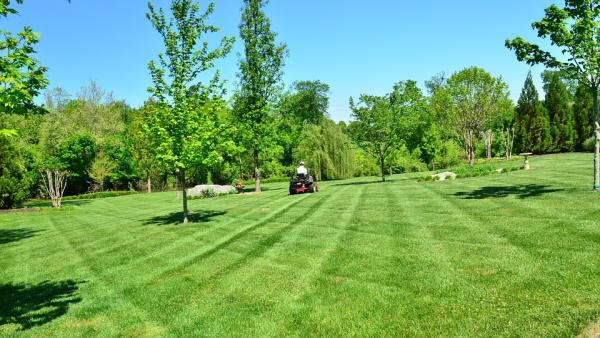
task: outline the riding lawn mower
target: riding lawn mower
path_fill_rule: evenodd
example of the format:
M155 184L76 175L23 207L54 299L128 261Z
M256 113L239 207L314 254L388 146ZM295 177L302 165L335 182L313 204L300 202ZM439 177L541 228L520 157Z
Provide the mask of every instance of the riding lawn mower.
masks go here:
M314 181L312 176L303 174L294 174L290 180L289 193L290 195L306 193L306 192L313 193L318 191L318 186Z

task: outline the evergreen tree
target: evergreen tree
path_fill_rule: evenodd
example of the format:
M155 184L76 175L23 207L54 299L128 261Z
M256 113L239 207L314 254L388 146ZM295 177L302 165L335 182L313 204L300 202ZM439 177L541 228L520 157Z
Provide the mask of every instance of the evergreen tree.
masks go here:
M575 131L572 112L570 104L570 96L559 72L552 72L548 71L543 73L544 89L546 94L544 104L548 113L551 129L551 145L548 150L552 152L568 152L574 150Z
M533 82L531 72L529 72L525 81L516 109L516 122L515 143L516 149L521 152L527 152L544 153L548 151L550 138L549 123L546 111L539 99L538 93Z
M574 127L576 135L576 149L579 151L583 150L583 143L589 138L593 136L593 122L594 118L593 111L593 100L592 93L587 84L583 82L579 82L575 93L573 107L573 113Z

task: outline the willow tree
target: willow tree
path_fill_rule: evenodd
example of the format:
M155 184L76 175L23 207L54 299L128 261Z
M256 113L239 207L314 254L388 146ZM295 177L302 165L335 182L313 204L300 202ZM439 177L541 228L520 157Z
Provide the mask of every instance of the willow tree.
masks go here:
M598 91L600 84L600 39L600 0L566 0L563 9L553 4L546 8L544 18L531 24L540 38L548 38L553 46L557 47L560 51L560 55L555 55L536 44L528 42L520 37L510 40L506 40L506 47L515 51L517 59L531 65L542 64L551 69L560 70L585 82L591 91L593 98L595 133L596 138L594 156L594 179L593 190L600 190L600 127L598 127Z
M262 148L268 146L272 132L272 119L270 108L278 91L278 85L281 80L286 50L285 44L279 44L275 42L276 34L270 30L270 22L263 9L269 1L263 0L244 0L241 21L239 26L240 36L244 42L244 58L240 62L240 88L236 96L234 112L243 132L243 137L247 149L251 150L254 168L255 190L260 192L260 154Z
M204 13L200 14L200 6L192 0L173 0L170 7L172 16L168 18L163 9L157 10L149 3L147 17L163 39L165 52L160 54L158 62L152 61L148 65L154 86L149 89L156 103L156 111L148 117L145 126L145 131L152 140L156 151L156 156L166 167L174 169L177 173L183 197L183 222L187 224L188 216L186 185L186 170L195 165L202 164L210 164L221 159L218 149L219 143L216 139L218 130L216 114L222 107L223 85L217 70L208 83L201 82L200 77L206 78L205 73L214 67L214 62L228 54L235 39L228 37L222 38L218 47L210 50L206 35L220 30L216 27L205 23L214 9L214 3L210 3Z

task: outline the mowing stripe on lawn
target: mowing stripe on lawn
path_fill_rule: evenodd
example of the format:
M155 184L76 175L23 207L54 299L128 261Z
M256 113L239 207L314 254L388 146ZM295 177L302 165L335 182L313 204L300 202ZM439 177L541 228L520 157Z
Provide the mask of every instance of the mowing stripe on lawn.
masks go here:
M305 194L300 196L295 196L293 201L284 205L257 221L251 223L240 230L229 236L227 236L222 240L207 249L203 247L199 250L191 254L191 257L185 257L171 266L159 270L152 274L149 278L145 278L145 283L149 283L149 280L161 277L182 269L186 267L194 264L226 248L230 245L255 229L265 225L271 220L284 214L289 211L290 207L295 205L306 199L309 195Z

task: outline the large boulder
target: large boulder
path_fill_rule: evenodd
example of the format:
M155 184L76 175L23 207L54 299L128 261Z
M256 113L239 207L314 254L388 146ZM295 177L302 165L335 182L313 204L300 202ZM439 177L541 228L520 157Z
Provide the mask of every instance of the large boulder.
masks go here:
M194 197L202 196L203 192L211 190L213 192L218 195L231 193L236 191L235 187L228 185L198 185L194 187L187 189L187 193L189 197L193 198Z
M435 180L443 181L447 179L456 179L456 174L452 172L443 172L431 176Z

